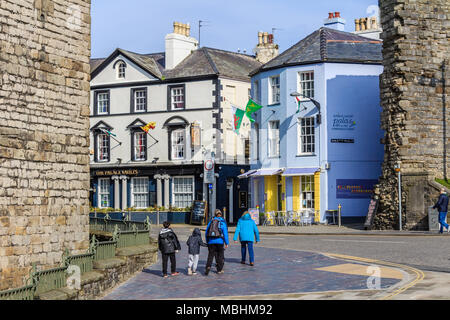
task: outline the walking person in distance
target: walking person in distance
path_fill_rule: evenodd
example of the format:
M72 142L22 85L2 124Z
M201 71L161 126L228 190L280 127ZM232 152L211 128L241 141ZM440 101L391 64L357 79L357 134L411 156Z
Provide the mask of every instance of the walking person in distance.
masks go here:
M443 227L447 228L447 232L450 232L449 225L445 222L448 209L448 206L449 198L444 188L441 188L441 192L437 202L436 203L433 207L433 209L437 209L439 213L440 233L443 233Z
M162 258L162 271L164 279L168 276L167 273L168 261L170 258L171 268L171 275L175 276L179 274L179 272L176 272L176 257L175 255L181 248L180 244L176 235L170 227L170 223L167 221L163 222L163 227L160 231L158 238L158 248L161 252Z
M210 271L213 259L215 258L217 270L217 273L223 273L224 261L225 263L224 252L225 248L227 248L229 244L228 235L228 231L227 226L225 221L222 217L221 211L218 208L215 212L215 217L209 222L205 232L208 248L208 256L205 271L206 277Z
M248 248L249 258L249 262L250 266L254 266L254 255L253 244L254 240L257 244L260 241L259 236L259 232L257 227L251 216L246 210L238 221L233 240L237 243L238 236L241 244L241 264L245 264L247 248Z

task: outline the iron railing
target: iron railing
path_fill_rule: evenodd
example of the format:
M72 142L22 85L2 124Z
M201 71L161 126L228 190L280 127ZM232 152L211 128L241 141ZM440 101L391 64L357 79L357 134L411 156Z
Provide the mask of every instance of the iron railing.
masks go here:
M33 282L36 286L35 294L38 295L53 290L62 288L66 286L67 275L66 273L67 267L61 267L49 269L48 270L36 271L34 265L32 275Z
M0 300L33 300L36 288L37 287L33 284L34 285L29 285L19 288L12 289L3 291L0 291Z

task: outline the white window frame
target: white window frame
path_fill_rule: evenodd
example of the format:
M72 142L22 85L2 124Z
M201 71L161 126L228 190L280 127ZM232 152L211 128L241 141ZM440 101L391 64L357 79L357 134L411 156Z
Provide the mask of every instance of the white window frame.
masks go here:
M139 152L138 147L141 146L137 143L140 141L146 142L146 132L135 131L133 135L134 143L134 160L137 161L145 161L146 159L146 143L144 143L142 144L143 150L141 155ZM140 140L139 141L139 136L142 139Z
M147 91L144 89L137 89L135 90L134 91L134 112L145 112L147 109ZM139 94L142 94L140 97Z
M269 92L270 96L269 98L270 104L279 104L280 102L280 75L275 76L269 77ZM274 83L274 80L277 80L277 83Z
M308 71L303 71L298 73L298 92L301 93L300 100L302 100L309 101L308 97L314 99L314 73L313 69Z
M303 175L305 176L300 176L300 199L301 199L300 203L300 207L302 210L305 209L315 209L315 198L314 200L315 192L315 179L314 175ZM311 200L307 200L307 198L306 194L309 194L307 193L311 194ZM308 188L303 188L309 185L310 190L305 190ZM306 205L303 205L305 201Z
M297 155L314 155L316 151L316 145L315 141L316 127L315 117L299 117L297 120L297 126L298 130L297 135L298 139L297 150ZM308 146L311 147L311 151L308 151ZM307 120L309 120L309 124L306 124Z
M117 78L120 79L125 79L126 75L126 64L123 62L119 62L117 66Z
M254 99L257 99L255 100L260 101L260 89L259 80L255 80L254 82L253 91L254 89L253 95Z
M98 191L98 207L101 208L107 208L111 207L111 203L110 184L110 179L108 178L99 178L97 187ZM107 205L103 206L102 196L107 196ZM102 188L106 185L106 191ZM102 182L106 184L102 186Z
M147 177L132 177L131 180L131 191L130 189L131 197L131 207L138 208L147 208L149 204L149 187L148 189L149 182L148 184L149 178ZM136 198L135 200L136 195L141 195L145 196L146 200L146 204L144 206L140 205L141 206L136 206ZM144 181L145 188L143 189L146 191L136 191L135 189L135 185L136 185L135 181Z
M97 162L106 162L110 161L111 156L110 153L110 137L105 133L98 133L96 138L97 140ZM106 155L104 154L108 155L106 159L101 157L101 155ZM104 152L101 152L103 148ZM103 142L107 142L106 144Z
M181 128L183 129L176 129L171 131L171 144L170 148L171 152L171 159L174 160L185 160L186 158L186 151L187 146L186 141L187 136L185 128ZM175 140L175 136L178 132L179 133L183 132L183 143L181 144L175 144L176 138ZM180 150L175 148L179 148L181 147L183 151L183 157L178 157L178 150Z
M183 86L177 86L175 87L171 87L170 90L170 95L171 103L170 101L171 110L181 110L185 109L185 87ZM175 104L180 104L178 103L182 103L183 107L176 107ZM179 98L178 99L178 100L175 99Z
M176 194L188 194L188 192L179 192L181 191L176 192L175 189L175 180L178 179L192 179L192 187L191 198L189 201L188 205L180 207L178 208L184 208L190 206L194 200L195 192L195 177L191 175L189 176L173 176L172 179L172 206L175 207L176 207L175 198Z
M97 114L100 115L104 114L108 114L109 105L109 101L110 97L109 96L109 92L100 92L96 93L97 97L96 98L97 104L96 106L97 110Z
M274 121L269 121L268 124L268 157L271 158L276 158L280 157L280 123L279 119ZM272 124L276 124L274 123L278 124L278 128L274 128L273 129ZM276 146L274 151L273 148L274 150L273 140L276 140Z

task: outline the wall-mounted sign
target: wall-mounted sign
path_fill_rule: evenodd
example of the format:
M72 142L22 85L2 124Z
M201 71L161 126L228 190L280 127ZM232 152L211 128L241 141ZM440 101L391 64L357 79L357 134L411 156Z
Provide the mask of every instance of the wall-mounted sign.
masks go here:
M107 170L103 171L97 171L94 173L96 177L97 176L103 176L122 175L137 175L139 174L139 170Z
M215 178L214 171L214 158L213 160L211 156L210 158L205 159L204 164L204 170L203 174L204 178L204 183L206 184L210 184L214 183Z
M378 183L378 180L364 179L336 179L336 198L341 199L352 199L371 198L373 194L374 185Z
M331 143L354 143L354 139L331 139Z
M355 130L356 126L356 122L354 119L354 115L352 114L334 114L332 120L332 130Z
M247 200L248 200L247 196L247 192L245 191L239 191L239 208L247 208L248 206Z

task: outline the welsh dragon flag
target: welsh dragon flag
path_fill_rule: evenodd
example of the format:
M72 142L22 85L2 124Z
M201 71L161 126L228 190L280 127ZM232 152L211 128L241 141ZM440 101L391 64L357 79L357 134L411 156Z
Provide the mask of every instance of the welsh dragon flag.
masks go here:
M249 100L246 107L245 113L247 117L248 117L251 122L253 122L255 121L251 116L252 113L257 111L263 107L263 106L260 105L256 103L251 99L249 99Z
M244 116L245 115L245 111L240 109L237 107L231 104L233 116L233 131L238 134L239 134L239 130Z
M297 103L297 109L296 113L298 113L300 110L301 103L300 99L296 96L295 96Z

